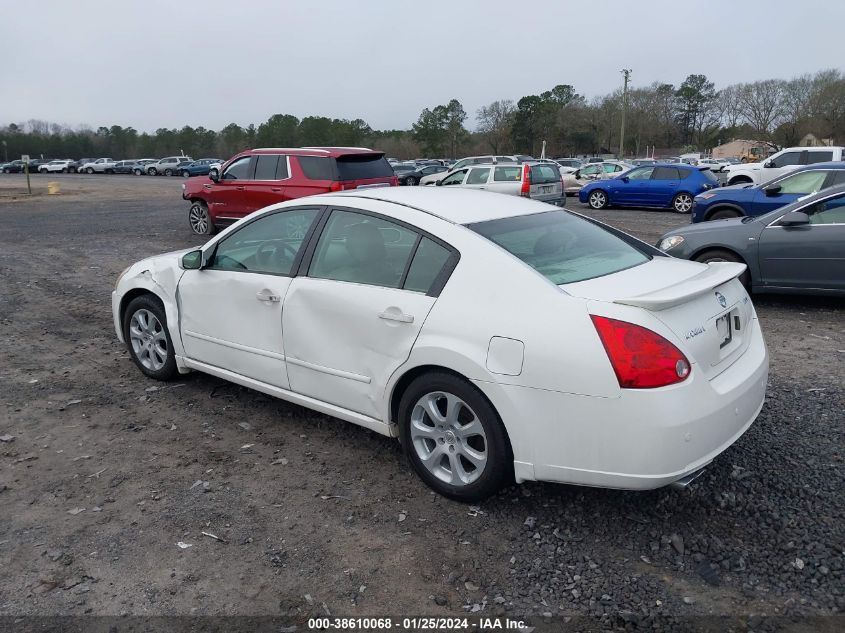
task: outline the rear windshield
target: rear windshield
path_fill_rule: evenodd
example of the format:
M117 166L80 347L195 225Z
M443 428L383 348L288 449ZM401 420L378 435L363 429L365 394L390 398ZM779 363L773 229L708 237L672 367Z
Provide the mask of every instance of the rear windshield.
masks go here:
M542 184L555 183L561 180L560 171L556 168L547 164L543 164L539 165L531 166L531 184Z
M618 272L648 262L650 257L600 226L574 216L564 211L551 211L532 215L512 217L470 224L469 228L497 244L536 270L557 285L578 282Z
M336 159L337 168L339 180L343 181L372 179L379 178L389 178L394 175L394 171L384 156L377 154L363 154L359 155L353 155L341 156Z
M709 169L700 170L704 178L708 181L712 183L719 183L718 177Z

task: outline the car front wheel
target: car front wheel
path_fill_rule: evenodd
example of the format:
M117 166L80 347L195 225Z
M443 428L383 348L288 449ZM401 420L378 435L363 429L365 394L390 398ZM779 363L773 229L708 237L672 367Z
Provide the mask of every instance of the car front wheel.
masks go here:
M173 172L172 170L168 168L169 169L165 169L164 174L166 176L172 176Z
M125 341L132 359L144 374L158 380L169 380L177 374L177 370L172 342L167 327L166 317L163 306L157 298L151 295L141 295L131 301L125 312L123 328Z
M678 213L690 213L693 205L693 199L690 194L681 192L673 198L672 205L673 210Z
M136 169L133 170L134 175L139 176L143 173L141 169L136 168Z
M184 178L186 178L190 177L190 172L183 170L181 174Z
M91 175L94 173L94 169L89 167L85 170L87 174Z
M722 262L745 263L740 256L730 251L722 249L711 249L698 254L694 259L699 262L704 263ZM739 277L740 282L749 290L751 286L750 272L746 266L746 269Z
M742 217L742 213L734 209L725 208L721 208L714 211L708 218L708 220L714 220L735 218Z
M479 390L464 379L448 373L432 372L416 378L403 393L399 407L400 438L405 452L414 470L427 485L440 494L459 501L474 502L489 497L513 479L513 459L504 427L495 410Z
M189 223L193 232L199 235L211 235L216 232L216 228L211 219L206 204L201 201L192 202L189 212Z
M148 173L148 174L152 176L156 176L157 174L158 173L156 168L149 168Z
M608 204L607 194L601 190L594 190L589 194L588 199L588 203L590 207L594 209L599 210L606 208Z

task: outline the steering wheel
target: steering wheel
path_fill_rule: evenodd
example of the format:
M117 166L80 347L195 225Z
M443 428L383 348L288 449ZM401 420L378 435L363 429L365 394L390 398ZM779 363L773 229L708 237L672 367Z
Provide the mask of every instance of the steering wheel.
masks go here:
M277 261L281 260L281 254L278 247L281 246L283 251L290 254L291 261L296 257L297 251L289 244L282 240L267 240L260 245L257 250L255 256L257 261L261 264L268 264L273 258Z

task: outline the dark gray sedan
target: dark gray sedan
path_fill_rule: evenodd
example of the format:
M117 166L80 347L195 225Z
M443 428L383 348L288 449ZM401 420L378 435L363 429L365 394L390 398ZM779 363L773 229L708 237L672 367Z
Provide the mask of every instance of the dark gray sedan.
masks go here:
M671 256L703 262L728 261L745 263L748 268L741 280L755 292L831 294L845 296L845 185L822 190L762 216L719 220L687 226L667 233L658 242L657 247Z

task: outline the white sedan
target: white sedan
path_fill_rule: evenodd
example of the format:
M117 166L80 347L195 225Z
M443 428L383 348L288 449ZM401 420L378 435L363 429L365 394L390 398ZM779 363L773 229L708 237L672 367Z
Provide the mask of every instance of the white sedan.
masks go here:
M484 499L509 481L539 480L625 489L650 489L674 483L684 485L741 436L762 410L769 359L754 307L738 277L746 266L733 263L703 264L675 259L614 229L545 203L476 191L407 187L352 191L298 199L264 208L228 228L200 248L155 256L129 266L118 279L112 298L114 326L142 373L163 381L195 369L400 439L416 473L437 492L464 501Z

